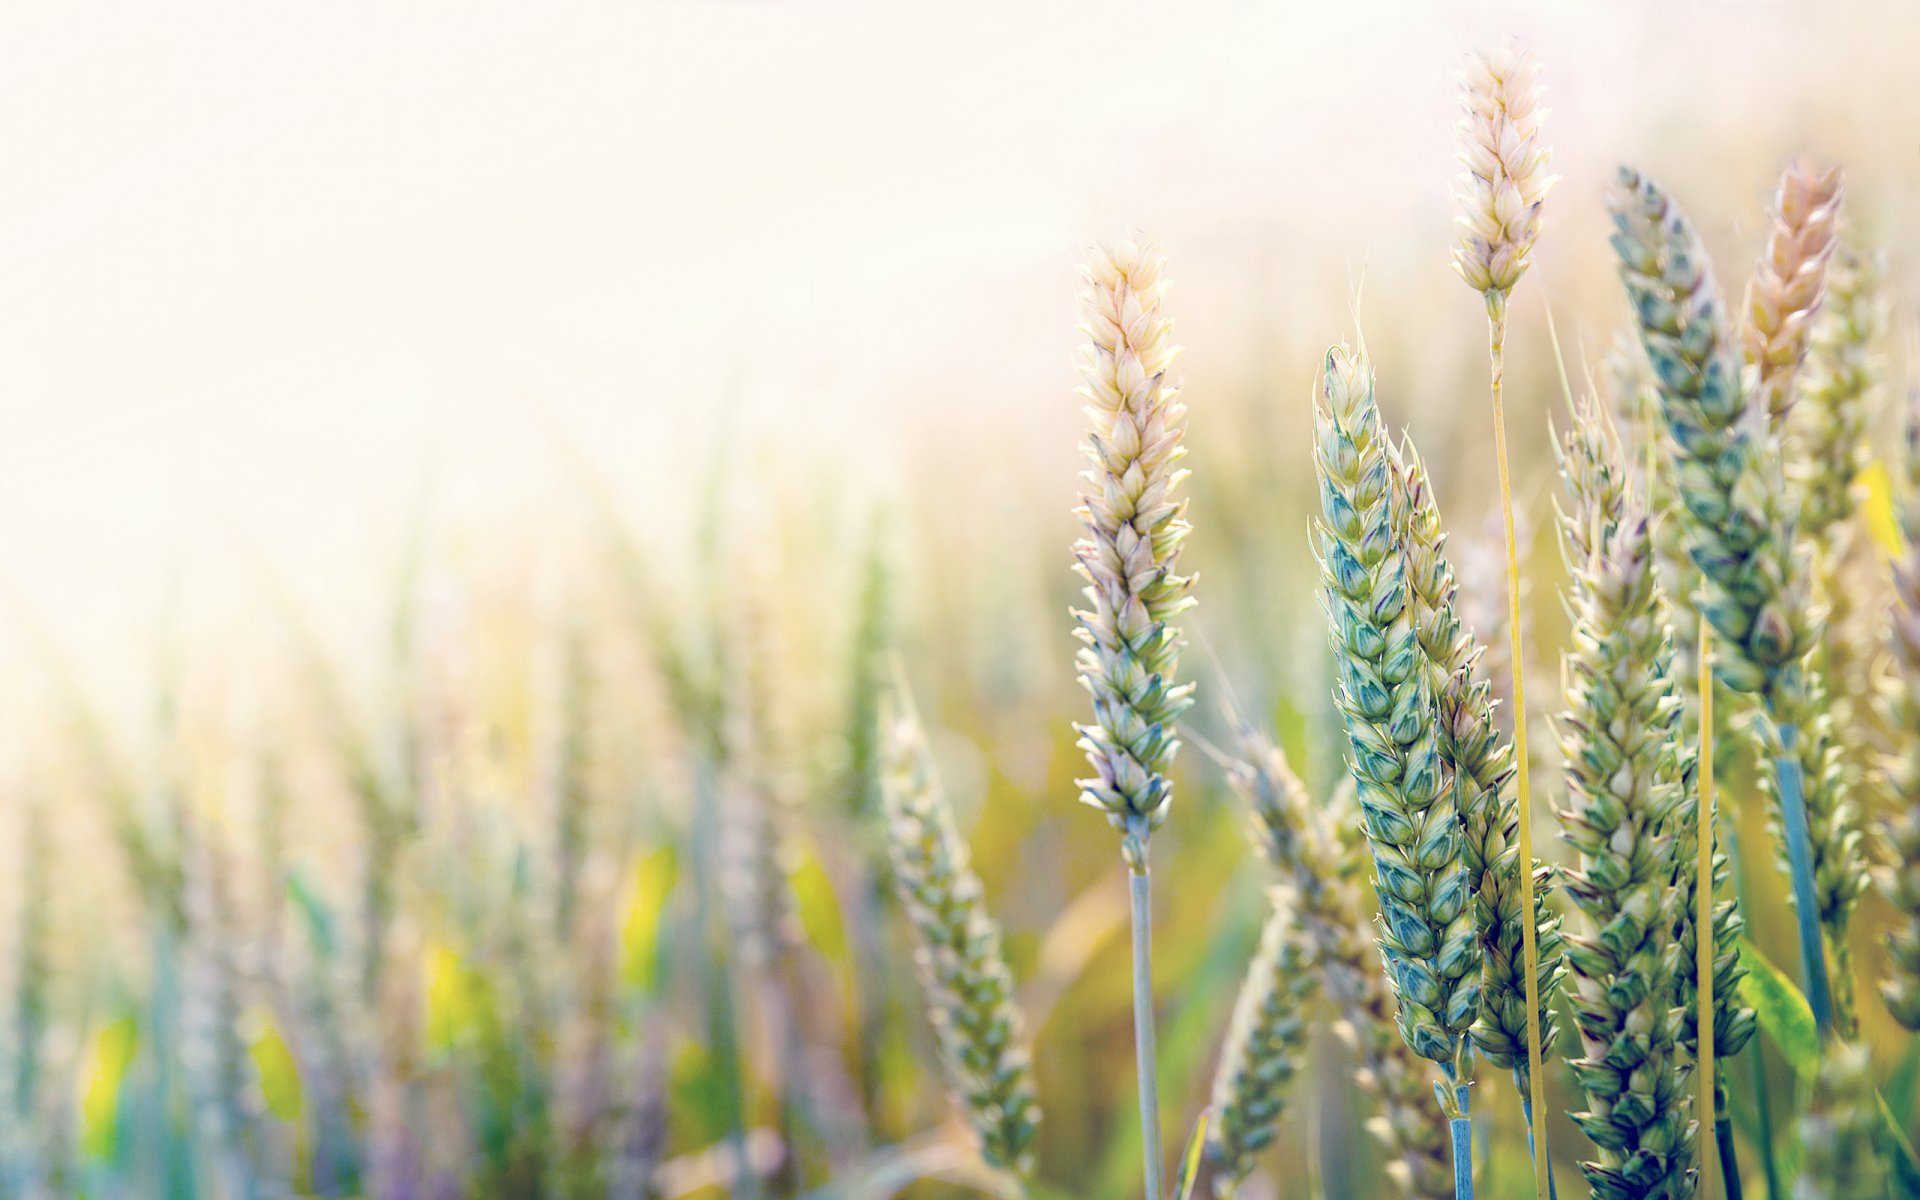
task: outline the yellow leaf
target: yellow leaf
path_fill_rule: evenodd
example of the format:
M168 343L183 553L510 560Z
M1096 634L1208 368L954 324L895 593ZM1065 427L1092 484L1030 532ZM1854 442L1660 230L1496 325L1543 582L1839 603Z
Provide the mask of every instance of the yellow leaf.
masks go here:
M1872 536L1889 555L1897 556L1904 552L1903 541L1895 514L1891 480L1884 462L1874 461L1859 476L1865 495L1863 503L1863 518Z
M789 876L799 921L808 940L828 963L843 972L848 966L849 956L843 913L830 877L811 840L801 845Z
M425 1003L425 1046L430 1053L443 1054L450 1052L458 1040L459 1033L464 1024L465 992L464 970L457 954L449 946L436 942L426 946L423 960Z
M81 1140L85 1152L94 1158L112 1158L117 1144L117 1129L121 1088L138 1046L139 1034L136 1019L128 1014L96 1030L84 1060L80 1104L82 1128Z
M624 982L645 994L651 994L658 986L660 975L660 938L664 911L678 874L677 858L672 845L664 845L649 853L636 856L629 873L622 907L620 977Z
M297 1064L280 1030L270 1014L262 1012L255 1016L259 1031L247 1044L267 1110L278 1120L289 1123L297 1120L302 1113L303 1091Z

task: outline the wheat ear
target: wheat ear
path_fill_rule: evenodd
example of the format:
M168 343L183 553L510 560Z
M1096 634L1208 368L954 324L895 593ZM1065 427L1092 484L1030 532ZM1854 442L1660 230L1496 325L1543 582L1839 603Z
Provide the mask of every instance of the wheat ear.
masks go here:
M1257 951L1248 968L1236 1000L1223 1055L1212 1085L1213 1120L1208 1129L1206 1150L1212 1171L1212 1192L1219 1197L1231 1196L1252 1169L1259 1153L1272 1143L1290 1084L1303 1057L1308 1029L1303 1010L1316 985L1296 906L1287 889L1275 887Z
M1675 1007L1676 979L1687 970L1674 930L1687 919L1684 894L1672 886L1679 856L1692 850L1674 838L1675 814L1686 797L1680 692L1674 680L1668 609L1656 582L1649 519L1630 488L1623 459L1595 401L1580 403L1558 454L1568 496L1561 517L1574 634L1565 666L1567 708L1559 724L1569 797L1559 821L1580 861L1567 872L1567 891L1586 919L1586 931L1568 937L1568 955L1576 980L1573 1008L1586 1056L1572 1064L1589 1106L1573 1117L1601 1152L1581 1166L1599 1200L1663 1200L1691 1195L1692 1105L1677 1040L1683 1012Z
M1023 1176L1032 1169L1033 1134L1041 1118L1019 1013L1013 1002L1013 977L1000 950L1000 928L990 915L953 812L934 777L933 760L919 722L901 697L888 717L881 741L881 806L887 821L887 849L900 902L920 939L919 963L927 994L927 1006L958 1096L988 1162Z
M1879 1200L1887 1194L1886 1175L1877 1144L1882 1123L1870 1056L1865 1044L1841 1042L1829 1048L1814 1083L1810 1107L1798 1123L1803 1156L1791 1195L1794 1200Z
M1479 668L1483 649L1455 613L1457 586L1431 481L1410 440L1404 440L1394 462L1409 501L1403 535L1407 575L1421 642L1439 709L1441 755L1450 772L1465 834L1466 861L1473 881L1475 922L1482 949L1481 1013L1473 1028L1474 1041L1487 1061L1512 1072L1532 1127L1524 942L1517 844L1518 810L1508 784L1513 776L1512 749L1495 724L1490 685ZM1541 1054L1551 1054L1558 1032L1550 1006L1563 977L1559 921L1547 910L1547 868L1535 863L1533 892Z
M1504 416L1504 349L1508 297L1528 267L1541 230L1541 207L1555 180L1548 172L1550 151L1540 136L1545 113L1537 63L1521 48L1511 45L1471 56L1461 80L1462 115L1457 127L1464 170L1456 192L1463 234L1453 256L1457 271L1485 300L1488 315L1492 410L1507 558L1517 808L1519 913L1536 914L1533 869L1531 787L1526 729L1520 576ZM1550 1160L1545 1143L1541 968L1536 919L1522 919L1521 942L1528 1112L1538 1200L1546 1200L1552 1191Z
M1241 729L1237 755L1224 760L1229 783L1250 809L1249 833L1256 850L1272 865L1288 890L1322 988L1341 1020L1340 1030L1360 1055L1359 1083L1379 1108L1367 1126L1388 1153L1388 1173L1405 1195L1416 1200L1450 1200L1454 1191L1447 1137L1429 1118L1434 1065L1413 1053L1394 1025L1394 1003L1365 911L1361 879L1367 859L1364 835L1351 812L1351 799L1337 793L1324 807L1311 797L1276 744L1259 730Z
M1890 678L1880 698L1882 718L1892 735L1892 748L1881 763L1884 785L1895 812L1882 833L1889 866L1881 887L1899 916L1889 935L1889 976L1880 991L1890 1013L1906 1028L1920 1032L1920 411L1910 414L1907 460L1908 487L1899 514L1906 547L1891 567L1896 599L1886 630L1892 666Z
M1774 423L1783 422L1796 401L1794 383L1807 351L1814 320L1825 294L1828 263L1834 252L1843 191L1838 167L1822 172L1796 162L1784 171L1777 190L1770 234L1747 290L1743 342L1746 360L1754 372L1756 399Z
M1385 431L1374 398L1373 373L1364 353L1341 346L1328 351L1316 412L1314 453L1321 486L1321 515L1317 525L1323 592L1336 660L1336 699L1345 720L1360 818L1371 847L1380 912L1380 948L1395 990L1399 1031L1416 1054L1440 1064L1448 1085L1437 1090L1453 1136L1457 1188L1463 1200L1472 1193L1468 1088L1472 1064L1470 1029L1479 1014L1481 953L1474 924L1463 832L1439 752L1438 715L1397 530L1404 527L1407 498L1392 467Z
M1170 768L1179 747L1175 724L1192 702L1192 685L1176 682L1180 637L1174 620L1192 605L1192 578L1175 572L1180 547L1189 529L1177 490L1187 471L1181 468L1186 408L1168 374L1180 350L1172 341L1172 321L1163 313L1164 259L1153 245L1129 240L1095 250L1085 269L1081 308L1086 341L1077 360L1089 429L1083 448L1089 463L1079 516L1086 533L1073 547L1088 609L1076 612L1080 680L1092 696L1094 721L1075 728L1095 776L1079 781L1082 801L1103 811L1123 836L1122 851L1131 875L1136 1042L1147 1200L1159 1200L1162 1182L1151 966L1151 899L1147 839L1165 818L1171 796Z
M1704 250L1684 215L1654 183L1623 167L1609 201L1616 225L1612 241L1642 340L1658 382L1663 419L1675 447L1673 471L1691 557L1702 573L1700 608L1716 634L1716 674L1733 691L1758 695L1765 706L1774 789L1798 916L1803 973L1811 1006L1822 1032L1833 1026L1834 1009L1823 945L1823 899L1817 887L1816 847L1823 847L1834 865L1845 861L1847 840L1839 828L1851 815L1822 782L1833 763L1827 726L1817 719L1816 687L1805 661L1811 644L1805 576L1792 562L1796 534L1765 416L1749 405ZM1829 870L1830 919L1842 926L1849 911L1840 870ZM1812 827L1806 782L1811 768L1817 803L1830 803L1826 832Z

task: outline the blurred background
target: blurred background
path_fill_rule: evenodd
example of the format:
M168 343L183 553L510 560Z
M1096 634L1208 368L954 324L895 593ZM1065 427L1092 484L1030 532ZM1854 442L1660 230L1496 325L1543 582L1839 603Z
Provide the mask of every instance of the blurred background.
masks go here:
M1139 229L1168 253L1191 419L1194 731L1218 736L1226 700L1271 721L1315 790L1341 772L1308 534L1311 388L1323 347L1364 329L1389 419L1410 426L1433 470L1471 594L1497 611L1494 503L1482 305L1449 269L1455 72L1465 50L1516 35L1543 61L1558 184L1508 341L1510 427L1527 550L1535 706L1555 712L1561 617L1548 418L1564 412L1548 313L1577 386L1623 324L1601 197L1617 162L1657 176L1691 209L1735 295L1758 251L1774 179L1796 154L1846 164L1850 231L1890 252L1895 317L1882 354L1886 395L1905 395L1914 361L1919 11L1900 3L845 5L727 1L270 8L193 2L157 8L23 3L0 23L0 827L0 995L7 1007L4 1195L679 1195L729 1186L737 1128L775 1194L886 1195L901 1149L960 1146L875 842L870 721L890 652L916 693L1027 999L1045 1113L1039 1177L1063 1195L1126 1196L1138 1189L1123 888L1112 832L1074 801L1071 543L1082 418L1071 394L1077 264L1086 243ZM1237 811L1196 742L1158 850L1166 1140L1177 1146L1200 1104L1264 902ZM1319 1036L1260 1192L1278 1196L1378 1194L1345 1047ZM1491 1085L1486 1195L1527 1194L1516 1104ZM1554 1073L1555 1148L1567 1171L1584 1152L1571 1076ZM1907 1043L1870 1001L1868 1035L1912 1096ZM1763 952L1793 961L1777 888L1751 917ZM1546 733L1535 751L1549 801L1556 753ZM1782 1106L1794 1081L1765 1059Z

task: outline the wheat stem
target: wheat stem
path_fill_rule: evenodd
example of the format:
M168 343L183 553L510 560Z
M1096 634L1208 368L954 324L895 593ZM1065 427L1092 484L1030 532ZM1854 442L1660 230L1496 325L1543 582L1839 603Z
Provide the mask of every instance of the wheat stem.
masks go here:
M1794 724L1781 724L1776 727L1780 750L1775 760L1784 833L1786 839L1804 984L1819 1034L1823 1040L1832 1029L1833 1018L1831 994L1823 947L1813 868L1811 843L1800 762L1797 756L1799 730Z
M1538 1149L1532 1154L1537 1197L1546 1198L1552 1193L1550 1158L1544 1125L1545 1101L1539 1012L1537 931L1534 922L1533 855L1530 773L1526 723L1519 564L1504 417L1503 386L1506 294L1490 290L1486 295L1489 324L1489 341L1495 444L1507 560L1508 619L1510 640L1518 825L1523 951L1529 1074L1529 1142Z
M1714 954L1712 918L1713 898L1713 832L1715 827L1713 753L1713 680L1711 662L1711 626L1703 616L1699 623L1698 680L1700 711L1698 766L1697 873L1695 926L1696 963L1698 1094L1697 1107L1700 1136L1700 1187L1705 1190L1716 1147L1703 1133L1715 1122L1714 1087ZM1738 1193L1737 1177L1726 1189L1730 1198Z
M1163 1175L1157 1088L1157 1061L1151 962L1151 878L1147 855L1148 820L1144 815L1129 819L1125 851L1130 870L1130 884L1135 1042L1143 1144L1146 1200L1160 1200Z

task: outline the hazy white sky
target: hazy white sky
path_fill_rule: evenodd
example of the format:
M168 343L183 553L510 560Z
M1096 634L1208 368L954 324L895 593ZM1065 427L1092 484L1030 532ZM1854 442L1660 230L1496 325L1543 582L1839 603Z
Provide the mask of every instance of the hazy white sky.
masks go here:
M734 396L750 436L810 453L876 456L902 428L944 421L1072 444L1068 370L1074 255L1086 240L1134 225L1156 233L1174 255L1191 371L1204 375L1210 338L1300 314L1303 294L1338 313L1352 268L1444 270L1452 72L1464 48L1515 31L1545 59L1567 197L1561 219L1595 237L1597 173L1630 147L1685 178L1709 177L1737 139L1761 162L1815 137L1876 158L1862 184L1891 213L1915 199L1914 6L1763 3L1357 4L820 4L733 0L601 0L583 5L179 3L160 5L9 4L0 19L0 583L51 624L128 638L150 620L165 580L260 555L304 590L347 594L390 555L426 479L436 511L479 541L521 539L570 494L555 448L569 446L672 524L683 493L664 484ZM1756 199L1765 175L1723 181L1729 195Z

